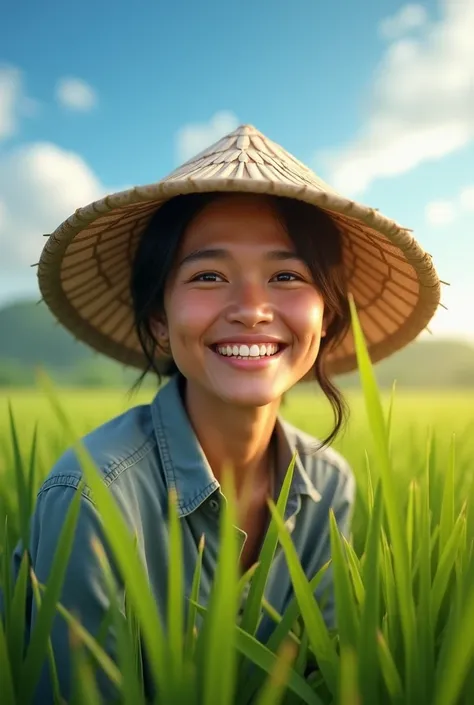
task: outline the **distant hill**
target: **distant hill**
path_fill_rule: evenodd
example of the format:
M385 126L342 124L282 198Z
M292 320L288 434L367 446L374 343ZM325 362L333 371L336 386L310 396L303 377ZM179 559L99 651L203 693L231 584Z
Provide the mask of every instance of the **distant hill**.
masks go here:
M138 375L138 371L126 369L78 342L63 328L57 324L44 303L36 304L28 300L0 308L0 386L33 384L34 378L34 369L39 365L47 369L51 376L60 383L86 386L112 386L131 385ZM436 339L416 342L375 366L377 378L381 387L390 387L396 378L398 388L432 387L474 387L474 346L461 342ZM340 377L338 383L344 387L358 385L358 373Z

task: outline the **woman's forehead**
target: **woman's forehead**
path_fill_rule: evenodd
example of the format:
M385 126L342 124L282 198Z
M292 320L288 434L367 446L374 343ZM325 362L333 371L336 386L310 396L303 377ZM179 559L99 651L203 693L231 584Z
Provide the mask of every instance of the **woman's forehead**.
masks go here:
M203 245L218 241L237 244L246 241L260 243L267 241L288 245L292 242L277 209L270 199L264 196L240 194L226 194L206 205L188 225L185 231L182 244L182 248L194 247L198 244Z

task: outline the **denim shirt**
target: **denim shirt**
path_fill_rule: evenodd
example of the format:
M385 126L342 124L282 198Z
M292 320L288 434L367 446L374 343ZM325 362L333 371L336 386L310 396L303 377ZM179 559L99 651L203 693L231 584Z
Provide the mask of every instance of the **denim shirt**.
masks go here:
M202 570L200 602L205 605L209 595L219 553L219 518L223 496L190 423L180 393L180 376L175 376L158 391L151 404L136 406L98 427L82 439L100 472L103 481L118 504L130 528L136 535L151 588L164 621L166 615L168 551L168 490L175 489L183 539L185 595L189 596L201 536L205 533L205 549ZM333 509L340 530L349 539L355 488L353 475L345 460L331 448L314 453L315 438L300 431L279 417L275 428L278 460L276 496L295 450L297 458L285 516L286 523L306 575L311 579L330 557L329 510ZM96 635L108 604L107 592L103 585L97 558L91 547L91 537L96 536L105 546L100 517L86 486L82 492L79 518L60 602L79 618L89 632ZM70 448L59 459L40 488L32 523L29 549L34 570L40 582L46 583L65 516L82 476L76 454ZM276 552L266 589L266 598L278 612L282 613L292 596L291 583L283 550L279 547ZM68 699L70 693L70 665L68 632L65 620L58 614L53 627L52 642L62 694ZM334 626L335 618L331 571L328 572L314 595L319 600L326 589L329 594L323 613L328 627ZM35 701L44 705L53 701L48 668L45 663ZM30 594L26 618L29 631L37 618L34 603ZM267 641L272 624L264 619L257 638ZM14 575L18 573L22 547L18 544L13 555ZM106 649L114 657L113 636L110 632ZM105 698L112 692L106 680L100 684ZM237 528L243 546L247 535Z

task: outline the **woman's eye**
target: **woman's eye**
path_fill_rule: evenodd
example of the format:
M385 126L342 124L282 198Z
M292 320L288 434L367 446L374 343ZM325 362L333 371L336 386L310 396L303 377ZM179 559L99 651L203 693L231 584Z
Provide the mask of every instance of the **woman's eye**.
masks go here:
M204 272L193 277L190 281L197 282L201 282L214 283L218 281L222 281L222 277L214 272Z
M283 272L276 274L274 278L280 281L301 281L302 277L294 273L290 272Z

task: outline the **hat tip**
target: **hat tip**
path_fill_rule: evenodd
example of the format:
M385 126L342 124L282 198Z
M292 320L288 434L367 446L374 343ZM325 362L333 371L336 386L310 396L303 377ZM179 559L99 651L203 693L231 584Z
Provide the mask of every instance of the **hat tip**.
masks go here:
M245 135L259 133L259 131L254 125L247 123L243 124L242 124L237 128L236 133Z

